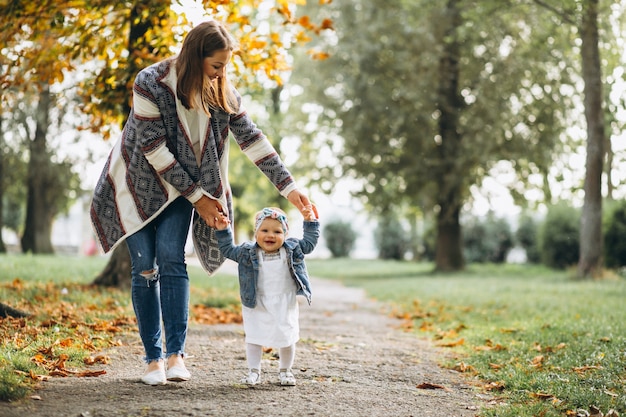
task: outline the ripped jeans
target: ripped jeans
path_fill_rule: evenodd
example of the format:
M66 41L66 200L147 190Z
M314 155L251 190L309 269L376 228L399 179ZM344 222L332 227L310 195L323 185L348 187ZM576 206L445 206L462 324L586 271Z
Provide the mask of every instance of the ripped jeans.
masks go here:
M184 355L184 351L188 325L189 283L185 260L185 248L192 212L192 206L186 199L179 197L166 208L160 215L137 232L127 238L127 243L131 259L132 275L131 295L140 335L145 351L145 362L149 363L163 358L162 333L161 322L165 336L166 357L176 354Z

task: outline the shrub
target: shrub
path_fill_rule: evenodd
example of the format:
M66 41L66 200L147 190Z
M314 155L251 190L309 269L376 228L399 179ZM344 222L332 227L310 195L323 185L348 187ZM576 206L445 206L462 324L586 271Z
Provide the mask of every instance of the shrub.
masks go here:
M379 259L387 259L404 260L406 254L410 247L410 237L408 232L404 230L401 223L397 218L390 216L384 216L379 222L374 235L376 246L379 252Z
M579 244L580 214L578 210L564 203L550 207L540 231L539 243L542 263L550 267L560 269L564 269L570 266L577 264L579 257Z
M539 229L538 222L529 215L522 215L519 220L519 224L515 236L517 243L526 251L527 262L535 264L539 264L541 260L539 248L538 235Z
M467 261L480 263L485 262L500 263L504 263L509 250L513 247L513 235L509 224L504 218L497 218L490 214L483 220L474 217L464 224L463 229L463 236L464 254Z
M337 258L344 257L348 257L354 246L356 235L350 223L334 220L336 221L329 222L324 228L324 235L327 247L331 253L332 257Z
M612 268L618 268L626 266L626 239L623 238L626 236L626 202L619 202L616 206L609 209L604 221L604 253L606 266Z

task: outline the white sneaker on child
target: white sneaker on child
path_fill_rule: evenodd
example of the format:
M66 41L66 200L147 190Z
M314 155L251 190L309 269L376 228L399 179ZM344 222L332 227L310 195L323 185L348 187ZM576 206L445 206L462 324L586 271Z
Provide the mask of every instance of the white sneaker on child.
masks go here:
M251 369L249 372L248 376L247 376L241 380L241 383L248 385L255 385L261 382L260 371L259 369Z
M291 369L280 369L279 376L279 381L281 386L295 386L296 382L294 374L293 374Z

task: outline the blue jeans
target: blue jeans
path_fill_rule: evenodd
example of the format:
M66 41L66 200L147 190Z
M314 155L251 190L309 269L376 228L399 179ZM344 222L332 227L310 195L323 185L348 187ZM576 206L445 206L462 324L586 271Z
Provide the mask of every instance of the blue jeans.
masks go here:
M185 260L185 248L192 212L192 206L186 199L179 197L166 208L160 215L137 232L126 239L130 254L132 271L132 280L131 295L140 335L146 355L144 359L148 363L162 359L163 354L161 321L165 335L167 357L176 354L184 355L184 351L187 332L189 311L189 281Z

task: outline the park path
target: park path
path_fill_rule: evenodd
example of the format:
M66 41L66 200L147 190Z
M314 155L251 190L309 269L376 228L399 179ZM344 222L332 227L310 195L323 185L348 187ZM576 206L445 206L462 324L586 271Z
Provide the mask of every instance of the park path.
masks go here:
M96 417L249 416L316 416L320 417L409 416L469 417L477 415L480 406L486 403L484 399L459 373L437 366L446 353L429 342L399 329L401 322L384 314L382 305L367 298L362 290L347 287L332 281L313 278L312 282L313 294L312 307L301 300L301 340L298 344L294 372L299 383L294 387L281 387L276 382L277 362L270 352L263 360L263 383L252 388L237 383L245 373L245 352L241 325L191 325L187 343L187 364L193 376L188 382L152 387L141 384L138 379L144 368L141 358L142 351L137 335L131 335L127 343L108 352L112 362L104 367L106 374L96 378L55 378L43 383L35 398L14 404L0 403L0 417ZM421 384L430 384L440 389L420 389ZM234 266L226 264L223 271L235 272Z

